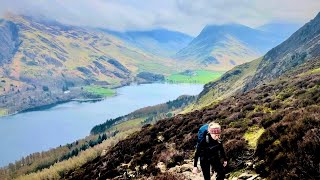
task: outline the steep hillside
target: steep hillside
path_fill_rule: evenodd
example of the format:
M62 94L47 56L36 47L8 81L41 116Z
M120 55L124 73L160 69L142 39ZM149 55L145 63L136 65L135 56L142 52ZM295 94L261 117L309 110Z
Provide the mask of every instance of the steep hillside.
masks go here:
M189 112L196 109L200 109L211 104L216 103L225 98L237 93L241 91L245 85L249 81L256 71L257 67L261 60L261 58L249 62L235 67L233 69L227 72L219 79L215 81L208 83L204 86L204 90L200 93L197 100L186 109L185 108L185 112Z
M148 73L155 76L162 75L166 75L176 72L177 67L184 68L183 64L177 66L174 61L156 56L146 52L136 47L131 46L112 35L86 28L71 26L62 24L55 21L39 18L7 14L4 20L0 21L0 99L1 104L0 109L1 115L16 112L37 106L46 105L46 100L49 104L63 101L79 96L84 93L80 86L95 85L113 87L125 85L133 81L150 81L136 76L142 73ZM16 108L15 102L21 102ZM68 94L64 93L65 90L70 90ZM47 98L39 99L38 96Z
M106 154L87 163L80 168L67 174L64 178L71 179L103 179L107 178L120 179L127 175L149 176L160 174L159 162L165 163L165 169L186 163L184 160L192 157L198 129L204 123L214 120L220 122L223 127L223 141L229 161L228 172L247 167L245 163L255 163L254 170L262 176L267 176L271 179L287 178L316 179L320 176L319 166L320 160L317 155L320 145L319 139L320 115L319 109L320 105L320 59L314 59L295 70L270 83L226 99L210 107L204 109L162 120L152 126L144 126L142 130L130 136L113 147Z
M178 32L168 30L164 29L155 29L148 31L137 31L119 32L104 30L103 31L116 36L134 46L161 57L170 57L190 43L193 38L189 35Z
M285 41L279 45L268 52L263 58L260 63L254 76L250 82L246 85L245 90L255 87L255 86L271 80L278 77L285 72L290 69L311 59L320 55L320 12L315 18L306 24L297 31Z
M149 55L142 51L133 47L127 46L121 41L113 37L113 36L83 28L64 25L53 21L36 19L30 17L10 15L6 18L11 20L19 30L19 35L22 42L17 50L17 52L13 58L11 63L7 65L10 77L24 81L29 81L34 84L49 83L45 80L49 77L57 84L63 84L64 81L73 81L77 84L77 81L88 82L96 82L103 81L110 84L118 83L131 79L138 71L151 71L161 73L170 72L170 61L162 59ZM156 68L160 66L168 68Z
M216 81L206 84L204 89L199 96L198 102L188 108L187 111L194 109L198 109L216 101L220 100L237 92L241 92L249 90L257 86L270 81L280 76L289 70L295 68L300 64L313 59L319 57L320 39L320 18L319 14L313 19L302 27L282 43L268 52L263 57L248 63L236 67L224 74L221 78Z
M137 110L124 116L118 117L114 119L108 119L107 121L92 128L91 133L92 135L104 133L107 131L109 133L113 133L114 131L118 131L118 129L114 126L116 126L121 123L125 123L132 120L136 119L140 119L140 123L137 124L140 125L140 126L156 122L156 121L167 117L171 117L175 115L176 114L173 113L178 112L188 104L193 103L196 98L196 96L194 96L182 95L175 100L160 104L152 106L145 107Z
M20 43L18 32L18 27L13 23L9 21L4 20L0 20L0 65L7 63L9 63L17 50L21 42Z
M228 70L232 67L252 60L257 58L268 50L277 45L284 40L270 33L250 28L242 25L236 24L230 24L226 25L220 25L222 26L214 25L206 26L201 32L189 45L178 52L175 56L175 58L186 61L187 60L196 62L208 68L219 70Z

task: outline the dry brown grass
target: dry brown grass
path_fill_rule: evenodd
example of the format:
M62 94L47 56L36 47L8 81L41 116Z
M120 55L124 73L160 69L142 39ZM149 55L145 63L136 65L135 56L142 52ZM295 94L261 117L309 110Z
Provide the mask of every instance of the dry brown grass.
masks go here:
M17 180L29 180L48 179L52 180L56 179L60 179L64 177L65 172L68 172L72 170L76 169L80 167L84 164L92 160L101 155L102 151L106 149L107 150L114 146L116 143L124 139L130 134L137 131L139 129L133 129L128 131L117 134L116 136L111 138L104 141L100 144L79 153L79 155L75 157L69 159L55 164L49 168L43 170L39 172L33 173L26 175L18 177Z

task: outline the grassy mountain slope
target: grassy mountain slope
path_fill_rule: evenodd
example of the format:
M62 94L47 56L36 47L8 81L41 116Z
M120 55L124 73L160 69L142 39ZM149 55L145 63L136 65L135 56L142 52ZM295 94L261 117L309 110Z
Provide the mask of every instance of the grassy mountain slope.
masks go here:
M210 69L219 70L228 70L233 67L240 64L244 63L257 58L263 53L280 43L283 39L273 35L270 33L250 28L242 25L236 24L230 24L218 26L216 25L206 26L196 38L186 47L180 50L175 56L175 58L186 61L187 60L196 62Z
M44 20L38 20L33 18L20 16L9 16L8 19L15 23L19 29L19 36L22 42L14 56L12 63L7 65L10 71L8 74L12 78L31 81L32 83L44 81L49 77L59 83L71 79L75 81L90 81L88 82L103 81L113 84L129 79L135 74L140 71L151 71L161 73L170 72L170 61L150 55L133 47L126 46L122 41L104 33L101 33L82 28L63 25L55 22ZM166 68L157 68L161 66Z
M177 72L177 67L182 69L186 68L189 64L181 64L177 65L175 61L157 56L144 51L138 48L129 45L113 35L91 29L65 25L54 21L38 18L8 14L0 23L0 89L0 110L1 114L10 114L34 107L61 102L77 97L83 96L86 91L79 86L95 85L111 87L115 87L128 84L133 81L145 81L137 76L142 72L151 72L156 74L167 75ZM71 91L67 94L63 93L66 89ZM17 106L15 102L21 102Z
M216 103L225 98L237 93L242 91L241 90L254 74L256 69L258 65L261 60L261 58L255 60L235 67L231 70L227 72L217 80L206 84L203 91L199 94L198 98L194 103L189 105L190 106L183 111L185 112L189 112L193 110L200 109L211 104Z
M0 20L0 35L1 33L0 40L0 65L10 62L14 54L18 47L21 42L19 39L18 32L18 28L14 23L2 20Z
M192 157L198 129L203 123L214 120L220 122L224 128L223 133L224 144L229 161L228 171L244 168L247 160L257 164L256 171L273 179L284 177L290 178L297 177L304 179L316 179L320 174L318 170L320 162L316 151L320 146L319 141L309 141L313 138L319 138L318 134L320 123L319 114L320 98L320 89L319 59L314 59L295 70L270 83L226 99L212 106L183 115L179 115L172 118L168 118L160 121L153 126L146 126L139 132L135 133L125 140L118 143L115 147L111 148L105 156L99 157L68 174L65 178L69 179L112 178L123 178L123 174L131 172L144 176L157 175L161 171L156 167L160 161L164 162L167 168L184 163L184 159ZM245 135L252 131L251 127L264 128L265 130L257 142L257 147L252 147L245 139ZM298 153L302 153L300 158L296 158ZM295 131L300 127L302 131ZM262 155L269 152L268 156ZM306 172L310 176L304 176ZM257 151L249 150L253 148ZM295 148L299 147L300 151Z

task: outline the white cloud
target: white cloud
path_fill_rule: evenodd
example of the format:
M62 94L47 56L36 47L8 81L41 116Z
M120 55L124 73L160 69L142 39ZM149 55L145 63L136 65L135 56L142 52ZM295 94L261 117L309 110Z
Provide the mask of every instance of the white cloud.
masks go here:
M250 26L256 26L273 21L282 22L304 23L313 18L320 10L320 0L267 0L258 0L254 1L248 0L146 0L148 1L138 0L36 0L0 0L0 14L8 11L30 15L42 15L68 24L101 27L116 30L137 30L158 28L161 27L176 30L195 35L207 24L221 24L233 22L244 24Z

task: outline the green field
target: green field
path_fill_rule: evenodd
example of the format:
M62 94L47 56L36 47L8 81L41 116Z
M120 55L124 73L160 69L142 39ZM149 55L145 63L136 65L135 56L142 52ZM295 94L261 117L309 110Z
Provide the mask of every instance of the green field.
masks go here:
M204 70L195 70L197 71L181 72L183 73L173 74L171 75L166 78L166 81L172 83L192 83L201 84L205 84L211 81L215 80L221 76L224 72L216 72Z
M1 109L0 107L0 117L3 116L7 115L8 113L9 112L5 109Z
M107 97L112 96L116 93L115 91L111 89L98 86L86 86L85 85L84 90L90 93L104 97Z

